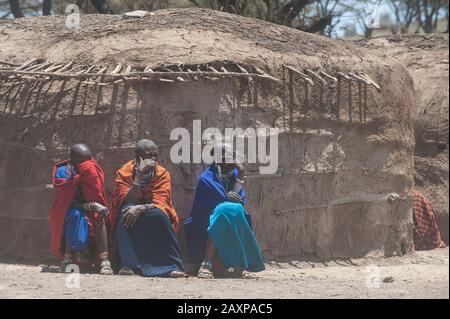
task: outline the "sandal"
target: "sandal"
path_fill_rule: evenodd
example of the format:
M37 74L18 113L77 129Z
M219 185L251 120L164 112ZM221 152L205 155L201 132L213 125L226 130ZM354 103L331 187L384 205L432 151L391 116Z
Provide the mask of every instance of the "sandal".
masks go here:
M244 279L256 279L257 277L253 274L246 271L243 271L241 278Z
M240 267L232 267L227 269L227 275L231 278L243 278L244 273L244 269Z
M113 271L109 259L105 258L100 263L100 272L99 270L100 275L113 275Z
M214 275L211 269L212 267L213 266L209 263L203 263L198 273L198 278L203 279L214 279Z
M187 276L183 272L174 270L175 271L171 271L168 275L169 278L179 278Z
M119 270L118 275L123 276L131 276L135 274L133 270L132 269L128 267L124 267Z
M61 261L60 266L60 272L66 273L67 271L68 266L72 265L73 263L73 261L71 257L69 257L65 256L63 260Z

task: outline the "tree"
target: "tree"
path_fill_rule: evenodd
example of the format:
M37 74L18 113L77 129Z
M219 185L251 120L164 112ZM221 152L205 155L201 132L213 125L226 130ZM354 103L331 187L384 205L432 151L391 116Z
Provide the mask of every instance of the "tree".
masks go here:
M76 3L81 10L82 11L88 13L94 13L94 12L102 14L113 14L114 12L110 6L109 5L107 1L103 0L77 0ZM90 9L91 5L93 9L93 10Z
M447 1L446 7L445 5L444 9L446 13L446 17L447 23L446 31L444 32L449 33L449 5Z
M19 5L18 0L9 0L9 3L11 10L12 13L15 18L20 18L24 17L24 15Z
M416 18L419 25L425 33L430 33L435 32L437 26L437 22L440 16L440 11L447 5L447 1L443 0L417 0L413 2L415 2L416 8Z
M313 33L319 33L325 35L332 36L333 32L337 36L335 28L339 24L341 15L343 11L339 9L341 9L341 0L323 0L321 1L315 1L300 14L300 20L303 22L297 28L303 31Z
M309 32L318 32L323 33L323 31L331 26L334 19L339 16L335 9L342 0L189 0L194 6L201 7L207 7L213 9L261 19L275 23L292 27Z
M370 0L358 1L345 1L345 3L342 3L342 6L351 17L351 22L349 24L356 33L356 25L362 32L363 37L368 38L372 36L374 29L373 21L369 18L371 14L373 14L372 10L376 10L376 9L380 4L382 0Z
M52 5L52 4L51 0L43 0L43 9L42 11L44 16L46 16L51 15Z
M417 25L416 32L436 32L439 22L446 21L447 33L449 24L448 11L448 1L444 0L289 0L187 0L190 6L212 9L260 19L295 28L303 31L337 37L342 35L342 25L353 26L347 34L356 34L360 36L369 37L373 35L374 27L368 19L367 9L379 6L381 2L387 3L390 10L384 17L384 22L389 24L386 30L390 29L392 33L409 33L412 26ZM164 8L186 6L186 0L78 0L74 1L60 0L9 0L0 2L0 18L58 14L64 14L66 6L70 3L75 3L80 7L80 11L84 13L118 14L129 11L140 10L152 11Z
M407 0L391 0L390 3L393 9L394 17L395 15L396 24L395 28L392 28L393 33L397 33L399 32L402 34L408 33L408 31L417 14L416 7L415 3L411 1Z
M91 0L92 5L94 6L98 13L105 14L109 14L113 13L113 12L106 1L104 0Z

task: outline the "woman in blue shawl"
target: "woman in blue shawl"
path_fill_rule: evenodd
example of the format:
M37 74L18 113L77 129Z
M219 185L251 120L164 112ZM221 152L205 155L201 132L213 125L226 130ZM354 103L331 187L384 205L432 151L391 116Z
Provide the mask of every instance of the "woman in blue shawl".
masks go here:
M215 156L216 160L203 172L199 178L190 215L185 223L185 229L189 262L194 265L195 269L200 269L197 275L201 278L213 278L216 269L213 269L213 260L216 256L220 261L221 266L225 269L234 269L237 274L242 275L242 270L256 272L264 270L264 262L260 248L252 230L251 218L244 209L245 196L243 176L243 166L236 162L234 153L228 149L227 144L220 144L222 156Z

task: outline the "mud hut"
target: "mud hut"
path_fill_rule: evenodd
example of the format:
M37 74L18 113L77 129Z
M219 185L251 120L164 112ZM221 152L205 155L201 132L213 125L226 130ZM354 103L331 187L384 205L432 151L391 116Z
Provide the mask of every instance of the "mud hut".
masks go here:
M278 132L278 169L274 174L260 175L255 165L249 165L247 181L248 211L253 215L255 231L267 259L285 257L318 258L355 257L369 255L401 255L412 251L411 191L413 184L413 136L414 98L413 83L406 69L398 61L374 56L367 50L349 42L338 41L253 19L203 9L160 10L138 19L126 19L120 16L88 15L80 17L80 29L66 28L65 17L42 17L0 22L0 144L0 254L37 260L49 256L49 235L47 217L54 190L49 186L52 163L66 156L69 145L81 141L91 146L106 172L108 192L112 193L114 170L131 157L133 144L139 138L150 137L159 144L163 164L170 169L174 185L174 204L182 220L188 216L196 180L204 164L175 164L170 161L171 132L176 126L192 130L193 120L201 120L202 127L233 128L276 128Z
M432 203L437 215L437 221L444 241L448 246L449 240L449 120L449 65L448 34L434 34L424 35L417 34L413 35L401 35L385 37L379 37L356 42L364 46L382 58L387 56L396 58L405 65L413 78L416 98L415 144L414 161L415 187L425 194Z

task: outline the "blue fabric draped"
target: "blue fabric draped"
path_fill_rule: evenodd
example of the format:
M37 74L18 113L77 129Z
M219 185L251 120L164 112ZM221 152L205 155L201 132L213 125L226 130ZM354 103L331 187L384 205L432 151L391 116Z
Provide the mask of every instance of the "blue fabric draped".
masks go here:
M89 237L89 226L83 211L82 209L78 208L71 207L66 213L64 230L65 246L70 248L73 251L81 251L87 246ZM70 179L72 176L70 170L67 165L61 165L56 172L56 178L66 179Z
M89 237L89 228L88 223L85 217L82 209L76 208L70 208L66 214L65 223L65 235L66 245L73 251L82 251L87 246Z
M131 268L143 276L164 276L173 271L183 271L181 254L175 233L167 216L163 211L158 208L150 209L140 216L132 228L126 228L121 221L123 216L123 210L130 205L126 205L119 211L115 236L118 244L121 268L126 267Z
M227 193L218 175L216 165L211 165L200 175L195 193L194 200L190 216L186 219L185 226L185 232L186 236L189 262L193 263L199 266L204 258L208 235L208 228L210 225L210 217L217 205L222 203L228 201ZM252 228L252 224L250 215L244 214L250 229ZM237 168L232 172L232 179L229 184L233 184L233 179L237 178ZM242 188L239 194L245 203L245 190Z
M248 271L257 272L265 269L263 257L257 241L245 217L245 213L242 203L225 202L216 206L210 218L210 224L208 231L222 263L225 268L236 267L241 267Z

